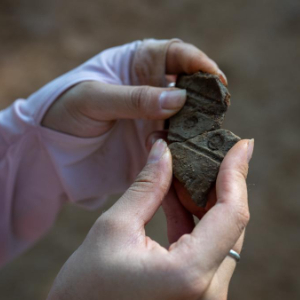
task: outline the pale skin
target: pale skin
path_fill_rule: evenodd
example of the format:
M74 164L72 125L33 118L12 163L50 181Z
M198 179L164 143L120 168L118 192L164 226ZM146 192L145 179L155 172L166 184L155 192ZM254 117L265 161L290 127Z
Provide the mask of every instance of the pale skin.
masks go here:
M172 179L172 161L170 152L165 142L159 138L152 147L146 165L132 185L112 207L98 218L85 240L65 264L57 277L47 299L163 299L227 299L228 286L236 265L235 261L227 255L230 249L241 252L244 231L249 219L246 182L249 161L253 150L253 141L243 140L238 143L229 151L221 165L216 186L216 203L202 218L195 227L192 216L184 209L171 185ZM181 108L185 101L185 94L173 95L175 105L162 108L160 98L161 92L176 90L167 88L116 86L95 82L86 82L76 85L60 97L49 110L43 121L43 125L58 131L81 137L96 137L108 131L117 119L145 118L150 120L167 119ZM193 73L199 70L218 74L226 84L226 79L216 64L197 48L191 45L175 43L169 47L166 64L166 74ZM145 227L162 203L166 214L170 247L166 249L145 235ZM150 136L148 143L153 144ZM157 138L157 133L151 137Z

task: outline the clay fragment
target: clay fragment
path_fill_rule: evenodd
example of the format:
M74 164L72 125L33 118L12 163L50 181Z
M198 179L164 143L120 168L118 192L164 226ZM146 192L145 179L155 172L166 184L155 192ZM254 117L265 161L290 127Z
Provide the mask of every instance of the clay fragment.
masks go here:
M173 160L173 172L176 178L182 183L189 193L193 201L200 207L205 207L207 202L207 196L210 189L214 186L220 165L225 155L230 149L240 138L228 130L220 129L230 102L230 95L226 87L224 86L216 75L199 72L192 75L180 75L177 81L176 87L187 89L187 100L185 106L174 116L170 118L168 139L170 143L169 147L171 151Z

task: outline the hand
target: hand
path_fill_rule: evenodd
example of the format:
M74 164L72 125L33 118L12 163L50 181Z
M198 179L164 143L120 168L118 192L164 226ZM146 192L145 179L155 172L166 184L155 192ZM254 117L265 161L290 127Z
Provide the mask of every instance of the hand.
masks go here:
M57 99L47 112L42 122L43 126L65 133L79 137L94 137L99 136L110 130L117 119L148 119L154 121L167 119L179 111L184 104L186 99L186 95L185 91L172 88L160 88L148 86L128 86L107 84L102 82L92 81L86 81L73 86ZM177 42L172 42L168 48L164 64L166 65L165 74L159 74L161 78L164 75L171 75L175 78L177 74L184 73L191 74L200 70L211 73L218 74L223 83L227 83L226 78L215 62L210 59L201 51L195 47L189 44ZM118 65L112 67L117 70ZM121 83L123 78L118 78ZM154 68L156 62L153 61Z
M112 208L103 214L95 223L84 242L69 259L60 272L50 292L48 300L55 299L119 299L142 300L153 299L202 299L217 300L226 299L229 282L235 267L235 261L227 255L231 248L240 253L242 245L244 229L249 219L249 215L247 199L246 179L248 168L248 161L252 154L253 142L246 140L240 141L229 151L221 165L216 185L217 203L207 213L194 228L191 220L185 210L180 208L180 203L174 203L175 212L171 217L181 221L182 226L178 227L174 221L168 220L169 232L170 236L186 233L176 242L172 243L169 249L165 249L145 235L145 226L151 219L162 202L169 189L172 176L171 154L164 141L160 140L154 144L145 167L132 185Z

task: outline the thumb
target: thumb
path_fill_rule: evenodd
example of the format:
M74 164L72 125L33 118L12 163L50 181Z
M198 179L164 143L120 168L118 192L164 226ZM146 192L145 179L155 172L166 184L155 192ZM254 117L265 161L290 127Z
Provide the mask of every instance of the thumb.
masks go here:
M177 246L178 255L184 260L183 254L187 256L191 265L198 268L198 270L210 270L212 275L217 270L222 262L229 252L237 242L244 230L249 220L249 215L247 191L246 179L248 170L248 164L252 154L254 144L254 140L241 140L232 147L226 155L220 167L216 184L217 202L204 216L194 229L192 233L193 239L187 240L187 243L193 243L193 245L187 245L183 243L178 243ZM187 247L191 251L186 251ZM204 258L199 261L199 257ZM241 249L234 248L238 251Z
M122 224L130 224L131 228L133 226L139 229L149 222L161 204L163 199L167 193L169 189L172 177L172 168L171 155L166 143L164 140L161 139L156 141L151 150L145 167L137 177L135 181L131 186L111 209L111 213L117 218L122 219Z

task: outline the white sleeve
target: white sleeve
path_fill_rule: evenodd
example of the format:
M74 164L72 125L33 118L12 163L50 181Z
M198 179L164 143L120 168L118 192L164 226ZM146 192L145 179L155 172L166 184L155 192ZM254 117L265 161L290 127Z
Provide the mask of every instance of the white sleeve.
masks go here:
M145 163L147 155L145 144L145 139L152 131L162 129L162 121L126 120L119 120L113 128L103 136L95 138L79 138L54 131L40 125L44 114L54 101L65 91L74 85L82 81L93 80L113 84L147 84L147 71L151 83L162 87L165 83L164 71L154 67L158 64L165 65L165 53L170 41L163 41L147 40L143 42L139 41L104 51L77 68L67 73L51 82L32 95L26 100L22 99L18 100L10 107L0 112L0 266L22 252L38 239L51 227L64 201L70 201L91 209L98 207L102 204L104 199L110 194L124 191L132 182ZM143 64L143 59L152 56L151 60ZM152 47L156 42L160 47Z

